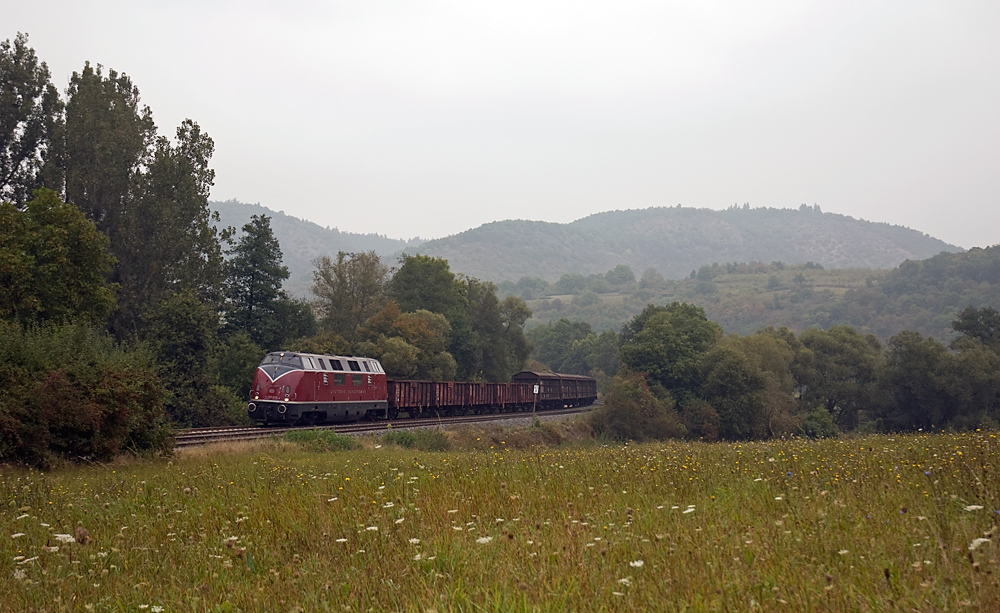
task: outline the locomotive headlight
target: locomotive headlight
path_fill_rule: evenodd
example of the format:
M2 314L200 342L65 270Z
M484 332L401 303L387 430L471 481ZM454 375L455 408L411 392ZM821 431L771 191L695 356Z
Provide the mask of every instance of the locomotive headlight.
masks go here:
M279 406L277 410L279 414L284 414L287 412L287 408L284 404L280 405Z
M255 403L249 403L248 406L248 412L254 412L256 409L257 408Z

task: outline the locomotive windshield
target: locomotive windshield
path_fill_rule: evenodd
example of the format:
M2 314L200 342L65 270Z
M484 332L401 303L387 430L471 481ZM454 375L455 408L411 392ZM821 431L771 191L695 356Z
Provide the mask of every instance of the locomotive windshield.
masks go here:
M302 360L298 355L292 354L283 354L273 353L267 355L262 362L262 365L271 364L279 364L296 368L302 368Z

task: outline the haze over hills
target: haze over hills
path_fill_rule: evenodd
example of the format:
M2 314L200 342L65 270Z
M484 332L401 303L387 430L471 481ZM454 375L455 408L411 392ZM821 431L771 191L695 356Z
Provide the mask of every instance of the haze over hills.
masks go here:
M289 268L290 278L284 285L285 290L295 297L307 297L312 283L313 260L324 255L335 256L338 251L353 252L376 251L386 260L408 247L414 247L423 241L418 238L407 240L393 239L376 234L361 234L342 232L335 228L323 227L315 223L266 208L258 204L249 204L230 199L229 201L213 201L209 203L211 209L219 213L222 227L234 226L238 230L249 221L251 216L263 214L271 218L271 226L280 244L284 256L283 263Z
M496 282L517 280L524 276L541 277L553 282L566 273L603 273L622 263L630 266L638 277L647 268L656 268L665 278L682 278L703 265L721 262L779 261L793 265L811 261L828 268L892 268L907 260L925 259L943 251L960 253L960 248L914 230L899 226L865 221L804 206L794 209L734 207L723 211L679 207L613 211L592 215L568 224L518 220L494 222L451 236L430 241L393 239L380 235L343 232L252 204L230 201L209 203L220 214L222 225L240 228L254 214L267 214L292 275L284 288L294 296L308 297L314 259L323 255L374 250L389 262L402 252L427 254L449 260L452 271Z
M453 236L429 241L406 250L448 259L453 270L491 281L517 280L523 276L537 276L552 281L567 273L602 273L622 263L630 266L638 276L647 268L654 268L667 278L682 278L701 266L717 262L781 261L790 264L814 262L829 268L893 268L907 259L923 259L944 251L959 253L962 249L915 230L889 224L869 222L803 205L799 210L743 207L717 210L676 207L613 211L595 214L568 224L516 220L490 223Z

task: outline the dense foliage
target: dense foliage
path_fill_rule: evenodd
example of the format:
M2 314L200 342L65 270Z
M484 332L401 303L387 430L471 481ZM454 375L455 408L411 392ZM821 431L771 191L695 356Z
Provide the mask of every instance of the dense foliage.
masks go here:
M373 252L351 254L340 252L335 259L324 257L317 260L313 288L322 329L316 336L300 340L294 347L305 350L322 350L342 353L351 352L378 358L390 376L404 378L506 381L523 367L531 348L522 328L532 314L522 299L510 296L500 300L495 284L454 275L447 261L427 256L401 256L396 269L391 269Z
M700 307L677 302L661 307L650 305L624 325L621 333L612 339L618 349L616 366L599 368L586 350L611 333L596 335L585 323L563 320L534 328L530 335L538 340L535 357L580 373L597 375L608 392L605 408L595 416L598 431L620 438L648 438L658 426L636 433L642 412L636 407L651 406L650 393L664 407L675 407L674 416L683 423L687 435L706 439L746 440L800 433L812 436L828 436L840 431L890 431L947 428L999 427L1000 423L1000 353L995 338L996 311L990 307L965 309L952 326L963 334L949 348L940 341L909 330L892 336L884 345L874 336L847 326L807 330L798 335L786 328L765 328L750 336L725 335ZM633 429L608 424L630 422Z

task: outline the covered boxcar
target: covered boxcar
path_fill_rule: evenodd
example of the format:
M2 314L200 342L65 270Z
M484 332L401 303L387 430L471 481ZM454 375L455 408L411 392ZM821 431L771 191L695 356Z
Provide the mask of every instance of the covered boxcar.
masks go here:
M556 408L591 405L597 398L596 379L586 376L546 372L522 371L512 376L512 384L524 384L531 385L533 394L537 388L537 405L541 408Z

